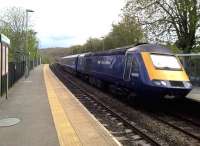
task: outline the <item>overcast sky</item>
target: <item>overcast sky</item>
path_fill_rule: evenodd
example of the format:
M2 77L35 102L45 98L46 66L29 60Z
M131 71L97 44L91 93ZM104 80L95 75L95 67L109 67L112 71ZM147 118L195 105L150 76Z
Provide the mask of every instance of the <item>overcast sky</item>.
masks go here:
M34 28L40 41L40 48L53 47L67 47L73 45L79 44L83 44L90 37L101 37L107 34L111 30L111 26L113 22L118 22L120 13L123 6L125 0L0 0L0 9L2 8L16 6L34 10L35 12L29 14L31 18L31 23L34 24Z

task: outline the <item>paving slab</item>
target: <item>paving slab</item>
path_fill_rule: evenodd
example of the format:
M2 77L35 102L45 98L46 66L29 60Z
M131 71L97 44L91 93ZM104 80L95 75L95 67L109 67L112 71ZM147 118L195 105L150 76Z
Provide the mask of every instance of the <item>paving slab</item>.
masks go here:
M22 78L9 90L8 96L8 100L5 100L5 98L2 98L0 104L0 119L12 118L16 118L21 121L15 125L11 126L4 127L0 127L0 146L59 146L59 143L56 130L54 124L49 104L43 74L43 65L39 66L30 72L30 76L26 79Z
M193 86L193 89L187 96L188 99L191 99L195 101L200 102L200 87L195 86L194 88Z
M48 65L40 65L40 66L31 71L30 75L27 79L23 78L18 81L9 91L8 95L8 99L2 98L0 100L0 146L95 146L114 146L121 145L95 118L92 114L90 114L87 110L74 96L57 78L50 69Z

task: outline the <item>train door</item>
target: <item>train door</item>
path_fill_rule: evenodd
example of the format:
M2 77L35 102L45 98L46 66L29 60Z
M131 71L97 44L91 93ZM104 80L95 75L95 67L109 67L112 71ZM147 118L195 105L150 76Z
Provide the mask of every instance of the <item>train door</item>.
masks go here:
M123 79L126 81L130 81L130 77L131 69L132 65L133 55L132 53L127 53L125 59L125 65Z
M134 87L136 91L137 89L138 88L140 84L139 77L139 65L137 61L135 56L133 56L132 63L131 71L130 75L131 81L131 86L135 86Z
M90 67L91 69L92 60L90 56L88 57L86 57L85 64L85 71L86 73L90 73L91 72Z
M130 73L131 77L131 78L136 79L139 77L139 65L135 57L133 57L132 64L131 75Z
M75 60L75 71L77 74L77 69L79 56L78 54Z
M139 65L134 54L133 53L129 53L126 55L125 64L124 75L123 77L125 81L129 81L132 80L136 81L138 79L139 75Z

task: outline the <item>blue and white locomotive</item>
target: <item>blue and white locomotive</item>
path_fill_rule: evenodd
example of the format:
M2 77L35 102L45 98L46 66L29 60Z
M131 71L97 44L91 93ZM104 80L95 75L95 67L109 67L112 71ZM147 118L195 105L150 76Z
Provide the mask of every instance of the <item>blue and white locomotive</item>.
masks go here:
M151 44L142 44L140 45L115 49L102 52L80 54L68 56L61 58L60 63L67 71L72 72L78 75L88 79L90 83L96 85L100 87L104 85L111 85L126 90L126 92L143 95L155 95L162 96L168 95L176 97L184 97L192 90L192 85L184 69L179 60L169 49L159 45Z

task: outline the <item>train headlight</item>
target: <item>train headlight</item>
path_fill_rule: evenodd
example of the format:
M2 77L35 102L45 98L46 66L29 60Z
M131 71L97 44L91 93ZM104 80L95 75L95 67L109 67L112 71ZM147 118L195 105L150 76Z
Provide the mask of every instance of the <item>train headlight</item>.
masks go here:
M161 81L157 80L154 80L153 83L158 86L161 86Z
M192 88L192 84L188 81L189 82L184 82L184 86L187 88Z
M168 86L168 85L167 81L161 80L153 80L153 83L158 86L166 86L164 87Z
M167 86L167 82L165 81L161 81L161 83L163 86Z

